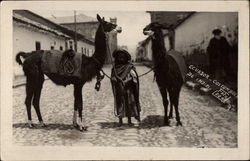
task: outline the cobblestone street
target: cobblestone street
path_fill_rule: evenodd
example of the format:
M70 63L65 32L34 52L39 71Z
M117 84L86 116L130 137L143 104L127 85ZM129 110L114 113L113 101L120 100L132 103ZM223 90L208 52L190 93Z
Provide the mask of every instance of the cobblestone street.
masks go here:
M83 88L83 99L84 115L85 121L88 127L88 131L82 132L75 129L72 124L73 110L73 85L65 87L57 86L49 80L45 81L42 92L40 104L43 118L48 127L46 128L39 127L36 114L32 106L32 117L37 126L33 129L29 129L26 123L27 119L26 108L24 103L25 95L25 86L14 88L13 119L13 139L16 145L61 145L74 146L78 145L85 146L124 146L147 147L177 147L218 148L222 147L231 148L237 148L237 113L225 109L213 99L207 96L201 96L198 92L192 91L183 86L180 97L179 108L183 126L179 127L175 126L176 122L174 118L171 121L171 127L162 126L164 110L156 82L153 82L153 71L140 79L140 100L142 109L141 116L142 122L139 127L130 127L126 125L118 127L118 119L114 116L113 101L113 96L109 79L106 77L102 82L101 90L98 92L94 90L95 80L86 84ZM144 73L150 69L142 66L137 66L137 70L139 75ZM110 68L106 67L103 69L110 75ZM127 120L123 121L126 124Z

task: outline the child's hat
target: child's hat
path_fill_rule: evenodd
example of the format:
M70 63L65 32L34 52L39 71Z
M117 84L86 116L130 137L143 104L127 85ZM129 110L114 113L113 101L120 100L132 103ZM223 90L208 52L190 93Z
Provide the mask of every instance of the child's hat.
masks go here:
M114 51L112 55L116 60L116 57L121 56L121 54L125 54L126 55L128 60L131 60L131 56L128 51L127 51L124 49L118 49L114 50Z

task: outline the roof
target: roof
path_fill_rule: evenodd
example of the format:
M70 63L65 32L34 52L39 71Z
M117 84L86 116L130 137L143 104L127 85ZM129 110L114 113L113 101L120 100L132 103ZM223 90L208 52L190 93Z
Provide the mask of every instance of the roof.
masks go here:
M189 12L185 17L180 20L176 21L171 20L173 21L171 22L175 22L174 23L171 28L174 29L175 29L179 26L194 14L197 12ZM149 35L147 38L142 41L138 43L139 45L144 46L151 40L151 38ZM163 35L164 37L169 35L169 32L168 32ZM156 12L154 11L148 11L146 12L151 13Z
M60 32L57 30L52 29L48 27L34 22L29 20L27 21L26 19L15 14L13 14L13 20L17 22L19 22L26 25L34 27L40 30L46 31L54 34L58 36L61 36L66 38L70 38L69 36L61 32Z
M74 16L70 16L58 17L53 17L55 16L48 18L50 20L54 22L59 24L68 23L73 23L74 21ZM83 14L78 14L80 15L76 15L76 22L89 22L96 21L96 18L91 17Z
M90 21L88 22L76 22L76 24L92 24L96 24L100 22L96 21ZM69 22L71 23L60 23L60 25L68 25L75 24L74 22Z
M72 38L74 38L75 34L75 32L64 27L49 20L43 17L28 10L14 10L13 19L20 22L30 24L34 26L39 28L39 26L47 29L48 30L53 30L53 32L58 32L58 31L67 35L71 37ZM84 37L84 35L77 33L77 37L78 39L83 41L89 44L93 45L94 43L94 42ZM20 15L25 18L21 18L21 17L16 15L16 14ZM39 23L34 23L34 22L38 22Z
M150 13L151 18L151 22L157 22L166 23L173 26L180 22L181 21L186 18L187 15L190 15L188 14L192 12L185 12L169 11L147 11L147 13Z
M189 18L197 12L190 12L187 16L177 23L175 24L173 28L175 29L179 26Z

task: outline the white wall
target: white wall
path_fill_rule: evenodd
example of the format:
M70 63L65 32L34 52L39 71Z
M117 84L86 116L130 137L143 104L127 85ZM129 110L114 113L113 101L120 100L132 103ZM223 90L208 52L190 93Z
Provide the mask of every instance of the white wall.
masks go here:
M152 42L153 41L149 40L146 46L146 53L147 55L146 54L147 59L152 60Z
M224 35L230 43L234 38L235 40L234 34L233 32L237 31L238 21L238 17L236 12L221 13L217 12L210 12L212 13L206 12L198 12L191 16L178 27L176 28L175 33L175 49L181 52L185 55L192 52L193 49L198 47L203 50L206 51L206 49L210 40L213 36L211 31L217 27L218 27L222 30ZM230 39L227 34L231 34L232 36Z
M36 49L35 42L38 41L41 43L41 49L46 50L50 50L51 46L55 46L53 47L58 51L61 45L65 50L65 39L62 38L58 36L55 36L51 34L39 32L30 28L18 25L19 24L14 23L13 32L13 37L14 53L21 51L27 52L32 51Z
M17 64L15 60L15 57L17 53L21 51L26 52L30 52L36 50L36 46L34 42L39 41L41 45L41 49L46 50L50 50L52 45L53 47L54 45L54 49L59 50L60 46L64 47L63 48L64 51L65 49L65 42L64 38L57 36L55 36L52 34L40 32L33 28L30 28L26 27L22 24L16 23L14 20L13 25L13 55L14 75L23 75L22 67Z
M36 50L36 47L35 42L38 41L40 42L42 51L43 50L50 50L53 45L55 50L60 50L60 46L62 46L64 51L66 49L65 42L67 41L65 38L57 36L53 34L49 33L44 33L33 28L28 27L25 25L17 23L14 20L13 25L13 54L14 76L21 75L23 75L22 67L17 64L15 60L15 57L17 53L21 51L26 52L30 52ZM93 55L94 50L94 46L86 43L82 41L78 41L78 52L82 53L81 52L81 47L85 48L89 51L89 56ZM74 44L72 44L73 48L74 50ZM68 44L68 49L69 47L69 42Z
M83 54L87 55L88 56L92 56L94 52L94 45L91 45L86 43L82 41L78 41L77 46L77 51L78 53L82 53L82 48L83 50ZM86 54L85 51L85 47L86 49Z
M164 38L165 47L167 51L170 49L170 45L169 38L170 37L166 36Z

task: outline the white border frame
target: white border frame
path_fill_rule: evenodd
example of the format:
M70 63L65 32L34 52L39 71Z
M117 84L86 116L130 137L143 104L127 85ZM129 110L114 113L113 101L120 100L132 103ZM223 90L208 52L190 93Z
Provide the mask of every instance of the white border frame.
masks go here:
M96 159L102 160L107 159L138 159L142 160L153 159L203 159L249 159L249 7L249 3L246 1L188 1L72 1L68 2L64 1L18 1L12 2L5 1L1 3L1 92L1 159L6 160L54 160L59 159L63 160ZM12 41L13 37L12 32L12 9L26 9L39 10L43 9L50 10L85 10L137 11L155 10L176 11L191 11L232 12L238 12L239 20L239 49L238 94L238 101L239 105L238 118L238 148L207 148L203 149L189 148L161 148L131 147L123 148L125 147L90 147L80 146L76 147L70 146L16 146L12 144L12 98L13 100L12 78L13 74Z

